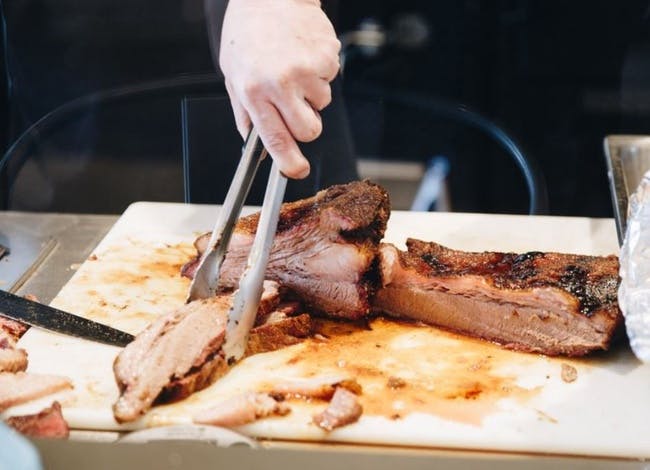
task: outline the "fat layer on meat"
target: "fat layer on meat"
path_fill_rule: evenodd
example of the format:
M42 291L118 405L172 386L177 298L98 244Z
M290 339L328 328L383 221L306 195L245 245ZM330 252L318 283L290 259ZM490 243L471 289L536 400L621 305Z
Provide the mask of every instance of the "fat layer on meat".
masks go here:
M45 396L67 389L72 388L72 384L68 378L59 376L21 372L15 373L6 373L0 373L0 412L11 407Z
M621 323L621 314L617 304L618 264L616 257L598 257L536 252L520 254L487 252L473 253L451 250L438 244L409 239L407 243L408 251L403 253L387 243L381 247L381 266L383 286L374 299L374 310L396 316L417 320L502 344L510 348L553 355L582 355L597 349L607 349L616 330Z

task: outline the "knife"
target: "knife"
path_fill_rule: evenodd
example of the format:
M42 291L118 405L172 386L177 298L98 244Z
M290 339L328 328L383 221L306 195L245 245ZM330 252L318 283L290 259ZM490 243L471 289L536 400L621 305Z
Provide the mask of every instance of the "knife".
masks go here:
M32 301L5 291L0 290L0 315L33 326L85 339L110 345L123 347L132 342L135 336L100 323L56 309L47 305Z

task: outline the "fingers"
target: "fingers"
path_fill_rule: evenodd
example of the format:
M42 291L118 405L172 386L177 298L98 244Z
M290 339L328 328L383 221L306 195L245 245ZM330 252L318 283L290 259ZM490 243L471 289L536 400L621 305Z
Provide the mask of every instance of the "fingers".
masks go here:
M314 65L316 71L319 78L325 79L328 83L334 80L338 74L340 69L340 59L339 55L341 44L337 39L332 41L329 41L330 45L328 53L321 53L317 60L315 60Z
M283 174L291 178L302 179L309 175L310 168L309 163L300 150L293 136L281 115L274 105L267 101L258 101L248 107L251 119L266 149L274 159ZM311 110L312 115L316 114Z
M292 136L297 140L301 142L310 142L316 139L322 133L322 123L319 115L305 99L295 94L278 96L274 103Z
M304 85L304 98L316 111L321 111L332 102L332 94L330 85L328 81L321 78L310 80L310 81Z
M225 85L229 96L235 119L237 129L241 136L245 139L251 128L251 121L248 113L237 96L228 80L226 80Z

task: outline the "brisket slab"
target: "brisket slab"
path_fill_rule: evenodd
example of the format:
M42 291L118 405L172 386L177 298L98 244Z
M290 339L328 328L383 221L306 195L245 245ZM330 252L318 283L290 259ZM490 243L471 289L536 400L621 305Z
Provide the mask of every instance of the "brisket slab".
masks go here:
M303 300L310 311L325 313L330 316L353 319L360 318L370 312L370 299L378 282L375 260L377 256L379 242L383 236L390 211L387 193L379 186L366 181L359 181L335 186L319 192L313 197L283 205L274 244L270 256L266 277L293 291ZM221 270L222 287L231 288L236 286L245 266L258 223L259 213L240 219L232 237L228 252ZM210 234L205 234L195 242L199 256L183 268L183 274L192 277L200 256L206 249Z
M69 437L69 427L61 412L61 407L59 403L55 401L52 406L47 408L36 414L17 416L11 417L6 420L6 424L13 428L17 431L26 436L36 438L55 438L64 439Z
M213 298L200 300L189 303L151 323L118 355L114 364L114 372L121 395L113 407L115 419L119 422L133 421L150 409L152 405L176 401L208 386L226 373L228 368L221 349L224 340L228 314L232 300L232 294L223 293ZM276 283L266 281L258 315L266 321L250 331L248 355L272 350L299 342L311 333L310 319L306 314L293 317L279 318L275 313L280 301L280 296ZM272 317L274 322L267 322Z
M522 254L489 252L473 253L452 250L437 244L408 239L408 252L401 252L391 245L382 245L380 259L383 283L374 300L374 307L377 311L400 317L417 320L472 336L496 342L513 349L550 355L580 356L599 349L607 349L616 330L623 321L617 302L618 261L615 256L599 257L552 253L531 252Z

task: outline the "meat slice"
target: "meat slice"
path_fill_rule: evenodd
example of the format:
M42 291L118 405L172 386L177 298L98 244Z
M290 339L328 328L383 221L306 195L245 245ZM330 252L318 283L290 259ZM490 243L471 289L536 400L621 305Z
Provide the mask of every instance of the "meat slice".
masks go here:
M513 349L546 354L578 356L600 349L607 349L614 334L622 323L622 316L617 304L618 262L616 256L600 257L553 253L531 252L522 254L490 252L474 253L452 250L437 244L408 239L408 252L403 252L388 244L381 246L380 253L383 285L374 299L374 310L392 315L421 321L472 336L496 342Z
M333 396L337 388L344 388L356 394L360 394L362 390L360 385L354 380L341 375L342 376L323 376L297 379L290 381L275 384L269 392L271 396L284 399L289 398L317 399L324 400L330 400Z
M0 329L0 372L13 372L24 371L27 367L27 354L25 350L17 348L14 338L2 329Z
M336 428L341 427L356 422L362 414L363 409L358 400L357 395L344 388L338 387L334 393L331 401L327 407L323 412L313 416L313 423L327 431L331 431Z
M64 439L69 436L69 427L61 412L61 407L59 403L55 401L51 407L47 408L36 414L10 417L6 420L6 424L13 428L25 436L39 438L57 438Z
M0 315L0 333L4 332L8 334L13 340L17 341L29 328L29 326L20 322L4 317Z
M310 315L305 313L291 317L279 312L274 312L269 315L268 321L252 329L247 346L246 355L250 355L259 353L272 351L301 342L312 333L312 324Z
M113 409L117 422L125 422L134 420L147 411L162 392L161 402L182 398L208 385L225 372L226 366L221 350L225 334L228 313L232 303L232 294L222 294L212 298L197 300L185 305L153 322L130 343L118 356L114 364L114 372L121 394ZM280 302L276 283L266 282L259 309L267 313Z
M295 292L311 311L324 312L331 316L353 319L362 317L370 311L369 299L377 283L376 259L379 242L383 236L390 210L387 193L379 186L366 181L356 182L331 187L318 193L314 197L283 205L277 231L269 261L266 278L274 280ZM221 277L224 287L229 288L236 286L245 266L258 223L259 213L240 219L232 237L227 256L222 267ZM199 256L184 267L183 274L192 277L200 255L206 250L209 237L206 233L195 242Z
M66 389L72 388L72 385L68 378L58 376L42 374L36 374L21 372L16 373L0 373L0 412L13 406L17 405Z
M228 367L222 353L221 348L225 335L227 316L232 300L232 294L222 294L216 297L192 302L150 324L118 356L114 364L114 371L121 395L113 407L114 415L118 422L128 422L136 419L153 405L182 399L197 391L207 387L227 372ZM251 330L246 355L270 351L299 342L311 334L311 318L306 314L279 319L274 315L280 299L277 283L266 281L262 300L257 315L267 321Z
M210 409L199 412L193 418L194 422L200 424L207 424L226 427L232 427L250 423L258 419L274 415L283 416L290 412L290 408L285 404L275 399L268 394L264 393L247 392L227 400Z

